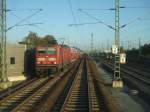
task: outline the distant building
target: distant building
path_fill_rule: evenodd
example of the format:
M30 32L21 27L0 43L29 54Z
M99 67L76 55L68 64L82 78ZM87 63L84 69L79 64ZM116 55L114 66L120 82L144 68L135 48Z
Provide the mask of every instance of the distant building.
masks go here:
M25 79L24 74L24 60L25 50L25 46L20 44L7 44L7 75L9 80L12 81L21 80Z

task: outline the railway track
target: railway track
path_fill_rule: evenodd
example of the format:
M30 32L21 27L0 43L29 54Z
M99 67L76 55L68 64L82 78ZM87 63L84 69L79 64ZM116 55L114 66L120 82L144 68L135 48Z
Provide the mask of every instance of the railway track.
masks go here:
M86 71L83 71L83 66L85 69L85 65L86 64L82 63L80 68L81 68L77 74L73 83L71 87L64 103L61 109L61 112L68 111L76 111L87 112L89 110L88 97L88 91L86 72L85 74Z
M5 97L20 89L35 81L36 80L38 79L34 78L32 79L30 79L16 85L12 87L0 92L0 100L1 100Z
M70 70L75 66L73 64L68 71L67 69L64 73L58 73L54 75L52 76L54 77L41 78L28 82L29 83L24 85L26 86L18 90L17 88L15 92L14 92L8 96L4 97L1 101L0 99L0 112L26 112L33 111L31 110L37 106L35 105L38 105L42 99L46 97L51 89L54 88L55 84L60 81L63 77L67 75Z
M121 72L123 79L127 85L131 88L133 88L137 90L138 92L138 96L142 99L147 103L150 104L150 99L149 101L150 97L150 88L149 90L150 86L150 82L149 79L146 79L148 78L143 76L145 75L141 75L134 73L136 72L131 71L127 70L129 69L121 68ZM113 67L112 64L106 62L102 63L108 68L112 70L110 71L113 71Z
M136 70L128 67L123 67L122 66L121 71L124 75L122 76L125 77L128 75L130 77L131 77L139 82L143 84L147 87L149 87L150 85L150 80L149 76L146 75L141 73L142 72L139 73L140 70ZM109 68L113 70L113 64L110 62L106 62L105 60L104 64L109 67Z
M98 88L98 86L95 82L95 80L89 63L88 60L84 60L84 62L82 62L76 75L72 83L65 88L63 94L61 94L61 95L53 107L51 111L52 112L106 112L107 109L106 109L104 97L103 96L97 88Z
M150 69L146 66L144 66L137 64L136 65L132 63L128 63L124 65L121 65L123 69L124 68L126 70L130 71L137 74L138 75L145 77L145 78L150 80L150 74L149 76ZM108 62L104 62L107 63L113 66L112 61L106 61Z
M124 68L135 73L144 77L150 80L150 77L149 72L146 72L140 69L131 67L132 66L123 66L123 68Z
M26 100L21 103L15 108L11 111L13 112L26 112L30 111L30 109L36 105L42 98L42 96L46 94L49 90L51 87L52 89L52 86L61 78L59 77L55 77L57 78L52 78L54 79L50 80L43 86L39 89L33 94L26 99Z
M108 112L108 110L105 103L106 103L105 101L104 94L103 96L101 89L100 91L99 87L96 77L94 77L95 72L94 74L95 69L91 68L93 67L91 60L86 63L88 63L87 67L87 71L88 83L89 81L88 86L89 102L89 111L92 112Z
M143 71L147 73L150 73L150 67L145 65L137 64L136 62L136 64L128 62L127 65L129 65L131 67L135 66L133 67L139 70Z
M42 78L35 80L18 90L0 100L0 112L44 112L48 111L55 112L66 112L64 111L73 112L77 111L82 112L107 112L107 107L105 101L105 99L103 95L99 89L99 86L94 76L94 71L91 64L88 59L82 59L82 61L71 66L70 69L62 73L49 78Z
M34 91L36 91L38 89L45 83L49 80L51 79L45 78L40 78L42 79L38 79L34 81L31 83L30 83L24 87L16 91L10 95L4 98L0 101L0 112L5 112L9 111L8 112L10 111L23 101L28 97L34 93Z
M68 77L69 81L68 79L65 85L64 84L64 89L62 89L61 93L56 100L55 104L51 107L53 108L48 109L52 112L60 112L62 106L65 100L65 98L66 98L70 88L71 88L71 86L77 73L81 66L81 64L84 62L81 61L80 65L74 68L76 69L74 71L73 70L71 74L73 75L69 78Z

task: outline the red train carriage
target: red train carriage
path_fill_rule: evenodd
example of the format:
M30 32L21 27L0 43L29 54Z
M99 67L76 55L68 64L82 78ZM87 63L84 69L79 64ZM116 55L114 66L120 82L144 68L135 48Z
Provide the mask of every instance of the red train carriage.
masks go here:
M76 60L80 57L80 53L79 50L75 49L76 48L71 48L67 46L63 46L56 44L58 45L46 46L38 46L36 49L36 71L37 75L43 75L47 74L47 75L54 71L58 71L62 69L66 66L72 62Z
M64 66L65 66L70 63L70 48L68 47L63 47L60 45L54 45L50 46L38 46L36 49L36 74L38 75L42 75L49 74L54 71L58 71L63 68L61 67Z
M62 56L60 56L62 59L62 61L64 65L65 66L69 64L70 64L70 60L71 56L70 47L66 46L62 46L61 48L61 52Z
M71 52L70 56L71 54L70 61L73 62L80 58L81 54L81 53L78 49L74 48L70 48L70 54Z

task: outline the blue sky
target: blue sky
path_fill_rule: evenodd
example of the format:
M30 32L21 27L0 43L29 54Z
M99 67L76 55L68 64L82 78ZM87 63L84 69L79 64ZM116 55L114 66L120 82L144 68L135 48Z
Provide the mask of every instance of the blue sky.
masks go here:
M7 37L9 42L16 42L21 41L27 35L29 31L37 32L39 36L43 36L47 34L53 35L57 38L62 38L62 37L66 39L66 43L70 42L70 43L83 49L87 49L90 48L90 36L92 32L94 35L94 47L97 48L106 47L108 43L111 44L114 40L114 31L106 26L102 24L98 24L84 25L76 27L69 27L69 24L75 24L74 18L76 18L76 23L97 22L93 19L84 14L76 9L99 9L114 8L114 0L70 0L72 5L72 9L74 14L73 18L69 4L68 0L7 0L7 9L17 10L8 12L7 13L7 27L12 26L22 19L34 13L36 11L22 10L23 9L37 9L41 8L44 10L21 24L34 23L44 23L37 26L39 27L27 26L15 27L7 32ZM121 40L125 46L127 45L126 41L130 41L131 47L135 44L136 47L138 43L138 38L141 38L142 43L150 42L150 8L127 8L125 9L121 9L120 20L121 25L125 24L135 19L135 21L124 28L121 32ZM114 11L106 10L87 10L85 11L100 20L110 25L114 26ZM150 7L150 0L120 0L121 6L134 7ZM145 20L136 20L137 17L141 17Z

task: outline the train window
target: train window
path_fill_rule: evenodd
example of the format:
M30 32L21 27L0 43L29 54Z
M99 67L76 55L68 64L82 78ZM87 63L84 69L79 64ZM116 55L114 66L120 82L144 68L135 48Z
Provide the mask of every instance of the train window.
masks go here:
M37 53L40 54L45 54L46 52L46 50L38 50Z
M56 54L56 51L47 51L49 55L50 54Z
M47 51L48 54L56 54L56 50L53 48L49 48Z
M10 57L10 64L15 64L15 57Z

